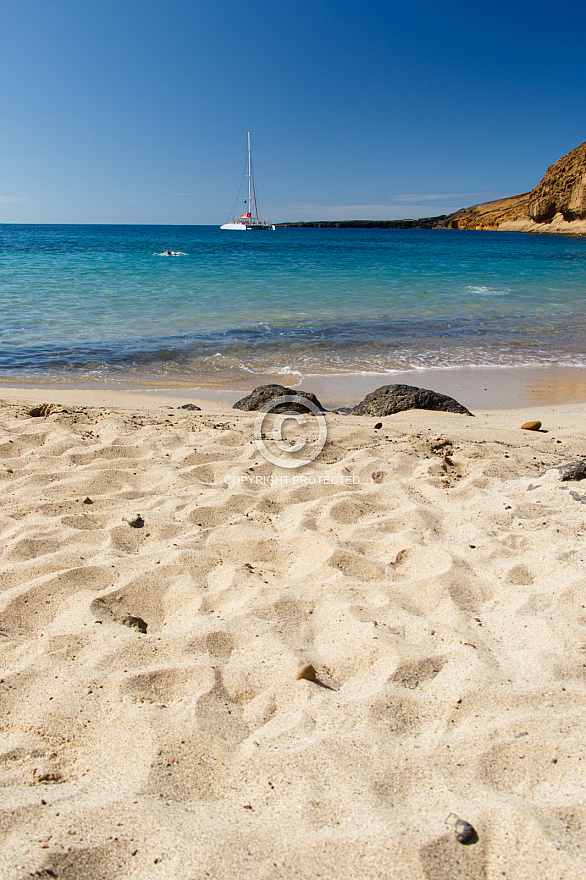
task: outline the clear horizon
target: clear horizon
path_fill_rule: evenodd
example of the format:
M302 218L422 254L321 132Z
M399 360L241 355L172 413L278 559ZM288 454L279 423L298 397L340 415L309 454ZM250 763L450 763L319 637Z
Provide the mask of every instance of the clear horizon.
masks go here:
M70 0L23 0L22 5L4 7L0 67L6 87L2 100L4 137L0 146L0 223L215 225L228 219L237 193L246 150L246 132L250 130L261 215L272 222L303 220L381 220L433 216L532 189L553 162L586 140L582 65L580 53L567 51L567 16L554 17L544 4L527 11L501 2L480 8L456 1L447 10L427 1L407 10L402 4L341 2L334 9L313 1L217 5L171 0L164 9L150 0L78 4ZM571 14L575 34L586 24L586 11L576 5Z

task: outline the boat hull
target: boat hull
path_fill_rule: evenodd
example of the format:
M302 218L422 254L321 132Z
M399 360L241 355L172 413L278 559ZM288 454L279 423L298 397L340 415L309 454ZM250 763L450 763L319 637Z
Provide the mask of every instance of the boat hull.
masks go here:
M224 230L243 231L259 231L274 230L275 226L269 223L250 223L230 222L220 226L220 229Z

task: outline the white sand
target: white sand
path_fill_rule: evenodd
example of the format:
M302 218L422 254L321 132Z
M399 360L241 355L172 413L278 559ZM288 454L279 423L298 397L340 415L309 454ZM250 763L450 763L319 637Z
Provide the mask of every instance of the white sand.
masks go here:
M253 416L208 402L195 414L142 399L116 409L65 405L66 392L51 416L30 418L27 403L6 392L0 411L0 491L1 509L0 686L1 876L7 880L56 877L60 880L296 878L430 880L513 880L586 878L586 502L586 482L560 482L556 466L586 456L586 404L463 415L412 412L381 419L328 415L329 441L319 460L300 472L329 484L290 485L271 485L267 478L285 474L262 459L252 440ZM444 821L451 812L471 822L479 842L463 847ZM295 680L303 662L313 663L320 683ZM148 622L147 635L122 624L125 612ZM541 418L547 434L519 430L528 418ZM137 512L144 516L144 529L122 521Z

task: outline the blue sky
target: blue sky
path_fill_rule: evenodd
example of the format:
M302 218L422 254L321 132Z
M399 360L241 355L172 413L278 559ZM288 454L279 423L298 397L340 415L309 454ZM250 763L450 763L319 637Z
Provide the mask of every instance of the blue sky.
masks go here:
M579 40L586 31L586 6L570 1L558 15L550 4L447 2L326 2L322 0L136 0L2 0L0 55L2 136L0 140L0 222L219 223L227 219L234 203L245 158L247 129L252 131L254 165L261 209L267 220L383 218L426 216L533 188L550 164L586 139L586 80Z

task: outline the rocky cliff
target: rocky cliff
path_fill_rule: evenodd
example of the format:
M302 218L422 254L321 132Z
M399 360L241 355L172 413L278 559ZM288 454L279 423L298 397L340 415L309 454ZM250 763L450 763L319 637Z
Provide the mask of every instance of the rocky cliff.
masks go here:
M465 208L452 214L438 224L438 228L500 230L532 232L561 232L586 235L586 141L552 165L538 185L531 192Z
M479 229L496 230L502 222L513 221L525 216L528 209L530 192L519 195L480 204L462 209L448 216L444 222L437 225L454 229Z
M548 223L560 212L565 221L586 220L586 141L549 167L546 174L539 184L533 189L530 195L528 214L535 222Z

